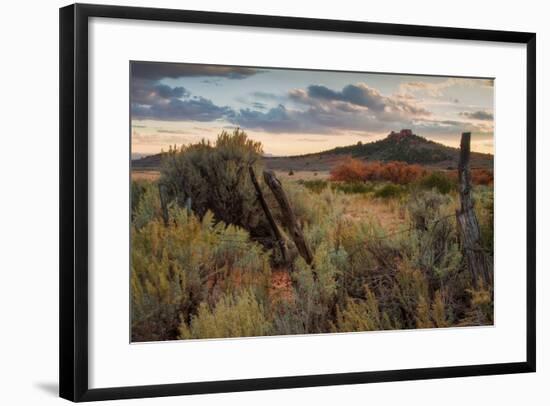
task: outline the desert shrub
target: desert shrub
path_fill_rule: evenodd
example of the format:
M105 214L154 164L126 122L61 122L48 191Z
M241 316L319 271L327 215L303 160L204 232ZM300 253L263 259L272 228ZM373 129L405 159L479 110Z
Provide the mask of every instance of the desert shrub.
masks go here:
M349 158L342 163L334 167L330 172L330 178L332 181L357 182L364 181L366 176L366 164L362 161L357 159Z
M296 269L293 274L294 300L292 305L286 304L278 305L274 310L275 317L274 324L279 334L321 333L330 331L332 315L336 305L338 287L337 279L340 272L333 262L333 258L326 244L322 244L315 250L313 267L306 264L301 257L296 260Z
M471 172L471 180L473 184L478 185L483 185L488 186L493 184L494 180L493 171L488 169L472 169Z
M281 180L285 192L296 217L303 228L313 224L317 224L323 222L332 210L331 203L333 197L329 187L320 191L318 196L312 198L311 194L305 184L299 184L294 182ZM279 224L284 224L283 218L279 206L270 190L268 190L264 195L271 209Z
M333 332L339 332L368 331L391 329L393 328L391 321L386 313L381 313L378 304L376 297L368 288L365 288L365 299L348 299L345 307L342 311L338 308L337 312L335 325L333 325Z
M148 182L143 181L139 180L132 180L131 185L131 212L132 220L134 219L136 211L143 195L145 192Z
M435 171L421 179L419 183L422 188L430 190L435 189L442 194L448 194L454 188L455 184L449 177L442 172L438 171Z
M437 283L449 276L450 273L458 269L462 258L460 253L454 220L454 213L445 210L446 206L451 203L451 199L434 191L420 191L412 194L408 203L409 214L414 231L410 237L411 244L414 249L411 252L410 257L417 267L422 270L429 277L431 285L431 291L435 290Z
M189 322L192 315L196 314L200 302L214 303L228 290L238 289L245 284L259 292L267 290L267 280L270 272L269 255L259 244L250 241L247 232L235 226L227 226L222 222L215 223L212 214L208 212L201 219L184 209L171 208L171 217L175 220L167 227L157 218L139 228L132 227L131 236L132 337L134 341L167 340L177 338L178 330L181 320Z
M328 185L328 182L324 180L320 179L317 179L313 180L304 180L300 182L302 184L309 190L315 193L319 193L323 191Z
M474 190L474 195L476 214L479 222L481 235L482 245L492 257L493 254L494 244L494 197L492 187L477 186Z
M426 172L420 165L412 164L408 164L404 162L399 162L395 161L382 164L373 164L373 170L367 169L367 180L372 180L379 179L399 184L407 184L417 180L424 176Z
M180 206L189 205L194 212L201 217L209 210L213 213L216 220L229 224L238 225L248 230L262 234L258 228L266 228L265 221L256 199L256 193L249 176L249 165L254 168L258 177L261 172L260 158L262 153L261 143L250 140L244 132L238 129L231 133L224 131L219 135L215 143L203 141L166 154L162 164L160 182L168 186L171 199L177 202Z
M386 184L374 191L374 197L386 199L395 198L401 196L405 191L403 188L398 185L392 184Z
M161 210L160 199L158 189L156 184L151 182L140 182L137 187L138 192L135 192L136 200L132 200L132 205L136 209L133 209L132 214L133 223L138 229L155 219L161 218ZM134 196L134 184L132 184L132 199Z
M350 182L369 181L385 181L400 184L407 184L416 181L425 175L427 171L419 165L415 164L408 164L404 162L393 161L385 163L375 161L373 162L367 162L356 159L350 158L335 167L331 171L331 180L336 181Z
M240 337L261 336L269 334L271 330L271 325L269 321L266 317L266 313L263 306L256 298L250 290L244 290L239 295L228 294L221 297L214 307L210 307L204 302L199 306L198 313L192 317L189 324L183 321L179 328L179 338L183 339L196 338L211 338Z
M493 170L489 169L478 168L474 168L470 170L471 181L473 185L478 185L489 186L493 185L494 177ZM447 177L453 181L453 183L458 183L458 172L455 167L450 170L445 173Z
M483 285L480 280L478 289L471 287L467 289L470 301L470 305L466 311L465 316L460 322L460 325L484 325L493 324L493 295L492 288Z

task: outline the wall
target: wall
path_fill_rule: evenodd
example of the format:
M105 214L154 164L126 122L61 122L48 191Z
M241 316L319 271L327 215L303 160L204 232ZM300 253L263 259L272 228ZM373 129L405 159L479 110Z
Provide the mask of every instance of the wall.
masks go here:
M58 135L58 9L65 2L28 0L3 4L0 78L2 123L0 127L2 191L0 202L1 275L0 306L0 365L1 381L0 398L4 404L60 404L65 402L57 398L57 288L58 246L57 241ZM542 114L548 110L549 82L545 74L549 54L550 27L545 18L544 3L530 0L519 2L485 2L465 0L446 4L440 1L417 1L359 2L351 0L324 3L287 0L264 2L241 0L138 1L102 0L103 3L302 16L326 18L511 30L536 31L538 38L538 271L538 370L536 374L363 385L200 396L184 399L191 405L237 404L241 405L314 403L319 405L345 403L448 405L481 404L515 405L520 404L549 404L550 359L545 342L550 324L547 314L549 299L543 295L550 287L542 270L550 266L550 255L545 247L550 221L543 208L549 201L550 183L543 180L549 175L550 164L542 160L549 152L550 144L543 136L548 128L548 118ZM182 403L181 397L135 401L134 404L168 405Z

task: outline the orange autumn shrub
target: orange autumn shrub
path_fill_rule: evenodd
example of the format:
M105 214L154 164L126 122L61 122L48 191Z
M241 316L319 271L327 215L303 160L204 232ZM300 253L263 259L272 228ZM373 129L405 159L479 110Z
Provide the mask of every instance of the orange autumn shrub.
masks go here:
M473 169L471 172L471 179L473 184L478 185L492 185L494 181L494 177L493 172L492 170L484 169Z
M427 171L419 165L415 164L409 164L402 162L393 161L385 164L380 164L381 170L379 177L383 180L399 184L407 184L418 180L427 174Z
M426 175L427 171L419 165L415 164L409 164L395 161L384 163L378 161L370 162L366 162L356 159L350 158L332 169L330 179L334 181L354 182L363 181L386 181L399 184L405 184L416 181Z
M476 168L471 170L471 180L472 184L477 185L486 185L488 186L493 185L494 179L493 171L489 169ZM450 170L446 172L446 176L454 182L458 182L458 172L455 170Z
M366 165L363 161L351 158L349 158L344 162L336 166L331 170L330 174L330 178L332 181L355 182L364 181L366 176Z
M344 182L384 181L403 185L422 180L434 172L429 170L417 164L408 164L404 162L394 161L385 163L377 161L369 162L353 158L349 158L344 161L332 169L330 173L330 180ZM471 170L471 180L474 185L492 185L494 180L493 171L489 169L476 168ZM458 174L456 170L448 170L443 172L452 182L458 182Z

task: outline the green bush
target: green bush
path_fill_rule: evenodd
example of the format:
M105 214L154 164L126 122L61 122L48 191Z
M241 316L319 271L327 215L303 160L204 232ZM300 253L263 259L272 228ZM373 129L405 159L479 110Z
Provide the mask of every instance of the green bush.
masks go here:
M400 196L405 192L405 188L401 186L394 184L386 184L374 191L374 196L378 198L388 199L393 198L399 197Z
M215 215L216 220L240 226L250 231L260 228L267 228L261 208L257 202L256 193L249 174L249 166L253 167L258 177L262 176L260 160L262 152L261 144L249 139L245 132L238 129L231 133L224 131L219 135L215 143L203 142L182 148L178 151L172 151L167 154L162 163L160 182L167 185L171 199L177 202L181 206L190 207L195 213L201 217L209 210Z
M420 182L420 186L424 189L430 190L435 189L442 194L448 194L455 186L453 181L446 175L442 172L438 171L435 171L423 178Z
M309 190L315 193L319 193L326 189L328 185L328 182L324 180L320 179L317 179L313 180L304 180L300 182L302 184Z
M483 247L492 255L494 244L494 199L492 187L480 186L476 186L474 189L474 197L476 212L480 227L482 243Z
M133 341L147 341L176 339L181 320L188 321L195 315L201 302L213 305L228 290L232 291L244 283L251 288L255 288L259 294L266 291L270 271L269 252L264 251L262 246L249 240L247 232L235 226L214 221L212 213L208 212L200 219L186 210L177 207L170 210L171 217L174 221L166 228L160 219L151 220L140 228L132 227L131 236L132 334Z
M132 180L131 185L131 209L132 221L135 217L135 214L142 197L145 192L147 185L151 183L149 182Z
M141 228L153 220L161 218L161 211L160 198L157 185L156 183L146 182L132 182L132 215L133 223L137 228Z
M269 334L271 330L271 324L266 318L266 313L262 304L258 302L253 293L249 290L245 290L239 295L235 297L230 294L223 296L212 309L205 303L201 303L197 315L193 316L189 324L182 322L179 329L179 338L183 339L196 338L216 338L261 336Z
M274 325L279 334L296 334L329 332L331 325L331 315L336 305L338 286L337 281L340 270L335 266L334 259L326 245L322 243L314 254L314 261L313 268L305 263L301 257L296 262L296 269L293 274L294 300L291 307L285 303L280 304L275 310L275 315Z

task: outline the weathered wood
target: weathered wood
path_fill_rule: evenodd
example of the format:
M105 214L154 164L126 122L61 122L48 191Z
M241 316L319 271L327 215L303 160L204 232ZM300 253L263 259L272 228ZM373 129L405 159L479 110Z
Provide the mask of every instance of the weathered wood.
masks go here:
M456 212L457 225L463 252L472 275L473 286L477 287L479 278L486 284L491 281L491 277L489 269L489 262L481 244L481 234L479 224L475 213L472 192L470 166L470 147L471 133L462 133L461 142L461 148L458 166L460 208Z
M298 222L288 199L280 182L272 171L264 171L263 174L265 182L273 193L281 209L283 220L297 248L299 253L304 259L308 265L312 265L313 261L313 257L310 249L305 239L301 228Z
M282 258L285 264L289 264L289 255L286 243L265 200L259 184L255 175L254 169L251 165L249 168L249 172L251 180L256 191L256 195L265 214L267 218L270 225L272 231L278 243L281 253Z
M160 198L162 216L165 227L169 225L169 217L166 199L166 196L164 192L165 187L162 183L158 183L159 198Z

